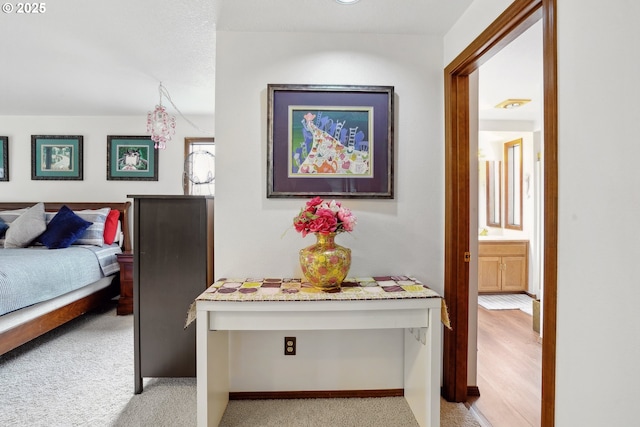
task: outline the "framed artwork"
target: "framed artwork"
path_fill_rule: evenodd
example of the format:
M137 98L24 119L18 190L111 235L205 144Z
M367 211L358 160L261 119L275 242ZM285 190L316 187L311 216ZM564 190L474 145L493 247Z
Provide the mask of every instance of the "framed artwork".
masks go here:
M8 146L8 136L0 136L0 181L9 181L9 162L8 157L9 159Z
M107 180L153 181L158 181L158 152L154 147L155 144L149 136L113 136L111 135L107 137Z
M393 198L393 106L394 86L275 85L268 84L267 128L268 132L267 175L267 198L325 196L348 198Z
M76 135L72 136L44 135L31 135L31 180L83 180L83 136Z

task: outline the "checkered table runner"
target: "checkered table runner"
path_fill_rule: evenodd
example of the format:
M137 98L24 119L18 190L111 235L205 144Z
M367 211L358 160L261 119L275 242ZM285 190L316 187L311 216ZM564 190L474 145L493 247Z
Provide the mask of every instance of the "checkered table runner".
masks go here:
M318 300L360 300L416 298L427 298L440 297L437 293L415 279L404 276L386 276L380 277L347 278L342 284L340 289L333 291L325 291L315 288L309 283L301 279L273 278L262 278L220 279L199 296L196 300L234 301L295 301Z
M250 302L263 301L324 301L347 300L385 300L415 298L440 298L440 295L416 279L406 276L374 276L372 277L350 277L344 280L340 289L333 291L323 291L313 287L310 283L298 278L223 278L218 280L199 296L196 301ZM442 298L442 322L449 328L449 320L446 305ZM190 308L186 324L190 324L195 318L195 301Z

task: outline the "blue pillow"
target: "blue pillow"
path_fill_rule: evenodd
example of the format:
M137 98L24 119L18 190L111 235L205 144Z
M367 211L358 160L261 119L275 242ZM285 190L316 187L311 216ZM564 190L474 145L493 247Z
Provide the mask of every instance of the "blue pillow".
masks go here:
M41 234L38 240L48 248L53 249L66 248L70 246L80 238L88 227L92 225L92 223L81 218L64 204L49 223L46 228L45 232Z
M104 246L104 229L106 220L110 211L110 208L102 208L93 210L89 209L85 210L77 210L73 212L84 220L90 222L91 224L74 244L79 245L87 245ZM46 213L46 223L50 222L56 214L52 213Z
M5 235L6 231L9 227L9 225L0 218L0 238L3 238Z

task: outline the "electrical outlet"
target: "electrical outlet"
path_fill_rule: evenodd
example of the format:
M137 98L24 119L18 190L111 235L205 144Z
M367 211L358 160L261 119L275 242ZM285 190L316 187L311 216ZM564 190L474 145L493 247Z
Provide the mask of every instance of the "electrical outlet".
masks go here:
M284 355L296 355L296 337L285 337L284 340Z

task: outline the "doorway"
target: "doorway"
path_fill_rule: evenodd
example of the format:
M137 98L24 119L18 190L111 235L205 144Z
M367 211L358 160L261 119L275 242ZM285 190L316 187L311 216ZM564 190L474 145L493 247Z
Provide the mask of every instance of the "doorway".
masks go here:
M557 230L557 121L555 0L523 0L515 2L501 15L445 69L445 142L446 146L445 253L445 297L449 305L453 331L445 330L443 368L443 395L447 400L461 402L467 400L468 392L469 275L468 253L470 249L469 238L470 198L469 176L470 106L469 76L487 60L540 19L543 23L544 91L544 139L545 143L544 160L544 242L544 313L542 363L542 398L541 421L543 426L553 426L555 409L555 350Z
M477 215L472 211L470 222L470 300L477 291L477 306L471 303L469 309L469 379L479 397L470 396L469 402L478 415L495 426L540 426L541 344L539 333L540 316L533 315L542 287L540 249L542 245L541 224L541 175L543 170L542 153L544 148L542 110L542 24L541 19L484 63L470 77L470 93L477 91L478 139L470 141L470 154L477 152L477 165L471 160L471 181L477 176L476 194L471 193L472 207L477 205ZM477 132L473 121L469 131Z

